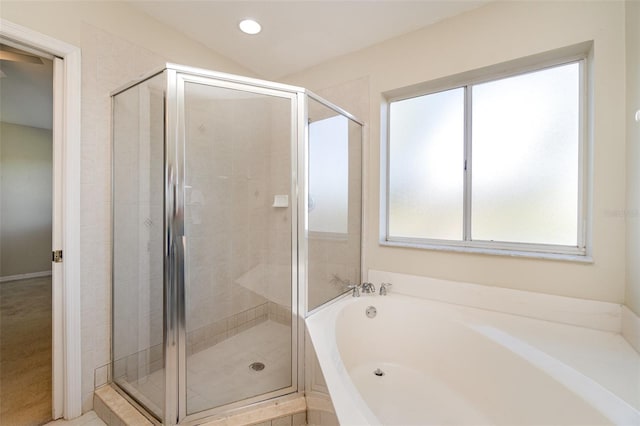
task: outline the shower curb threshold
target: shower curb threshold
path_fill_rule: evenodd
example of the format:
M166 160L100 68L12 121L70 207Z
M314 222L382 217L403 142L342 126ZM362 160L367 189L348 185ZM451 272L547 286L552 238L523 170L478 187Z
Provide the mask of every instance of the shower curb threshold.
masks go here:
M269 425L273 421L291 417L290 425L295 426L306 425L306 415L307 405L303 392L253 404L248 407L241 408L228 413L184 423L190 426L198 425L205 426L226 426ZM109 426L150 426L155 425L110 385L106 385L94 390L94 410L100 419Z
M94 391L94 410L100 419L109 426L121 426L125 425L146 426L153 426L153 423L148 419L121 395L110 385L104 385Z
M305 398L303 393L296 393L298 394L288 395L251 405L251 406L235 410L231 413L217 416L201 420L202 423L197 424L203 426L244 426L248 425L265 426L278 419L291 417L292 426L306 425L306 413L307 407ZM196 423L187 423L188 425Z

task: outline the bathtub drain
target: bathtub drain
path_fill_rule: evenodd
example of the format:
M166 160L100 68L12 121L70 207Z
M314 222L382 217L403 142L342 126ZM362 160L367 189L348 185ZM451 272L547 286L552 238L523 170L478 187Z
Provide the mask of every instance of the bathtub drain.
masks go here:
M251 364L250 364L249 368L255 371L261 371L265 368L265 364L260 362L255 362Z
M374 372L375 375L379 377L383 376L385 374L381 369L377 368Z

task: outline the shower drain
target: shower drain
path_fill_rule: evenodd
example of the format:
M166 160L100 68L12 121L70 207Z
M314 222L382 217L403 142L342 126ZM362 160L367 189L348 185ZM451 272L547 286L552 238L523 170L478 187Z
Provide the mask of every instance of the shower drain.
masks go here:
M255 362L251 364L250 364L249 368L255 371L261 371L265 368L265 364L260 362Z

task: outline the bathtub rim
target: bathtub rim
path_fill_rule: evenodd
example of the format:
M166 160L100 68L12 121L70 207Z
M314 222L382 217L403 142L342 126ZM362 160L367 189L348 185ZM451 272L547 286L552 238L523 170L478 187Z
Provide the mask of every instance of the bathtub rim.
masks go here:
M332 301L315 312L306 319L309 336L314 349L317 355L319 364L338 418L341 424L350 425L380 425L380 421L369 407L360 394L353 381L341 357L337 339L337 323L343 310L356 303L375 305L381 301L381 296L371 295L354 298L347 294ZM507 312L501 312L429 299L398 293L394 293L385 297L419 303L423 302L446 310L450 307L455 310L461 309L465 312L481 312L519 317L534 321L542 321L535 318L521 316ZM627 406L631 411L625 410L635 418L640 419L640 409L630 404L621 397L596 381L592 379L603 390L610 393L622 404ZM609 410L604 411L595 406L590 404L596 410L615 424L628 424L613 421L616 416L611 416ZM550 322L566 326L577 326L558 322ZM575 369L570 363L566 366ZM591 329L598 332L603 330Z

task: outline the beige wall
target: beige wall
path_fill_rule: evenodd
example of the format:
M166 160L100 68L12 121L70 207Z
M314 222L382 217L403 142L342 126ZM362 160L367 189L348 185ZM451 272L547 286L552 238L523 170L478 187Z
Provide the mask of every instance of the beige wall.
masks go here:
M640 256L640 123L634 120L635 111L640 110L640 1L626 1L626 55L627 73L626 78L627 86L626 90L627 96L625 115L627 122L627 209L626 213L627 227L627 282L625 302L636 314L640 315L640 264L638 260Z
M624 66L625 50L624 18L625 6L623 2L590 2L497 2L441 22L435 25L345 56L289 77L286 81L316 90L338 86L344 82L368 76L369 86L370 108L361 118L367 121L368 132L366 162L365 260L369 268L591 299L622 303L624 299L625 283L625 219L620 213L625 210L625 195ZM590 40L594 41L593 86L594 96L593 149L593 263L589 264L387 247L379 245L380 141L380 109L383 92ZM338 103L349 111L351 104Z
M82 340L82 391L84 412L91 408L95 369L108 363L110 358L111 234L110 223L111 201L110 191L111 173L111 153L110 130L111 114L109 92L168 61L250 76L249 71L165 26L121 2L91 2L87 1L67 2L46 1L40 2L2 1L0 17L82 48L82 99L81 242L82 264L81 268Z
M6 123L2 122L0 126L0 277L51 271L52 223L52 137L51 130Z

